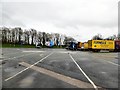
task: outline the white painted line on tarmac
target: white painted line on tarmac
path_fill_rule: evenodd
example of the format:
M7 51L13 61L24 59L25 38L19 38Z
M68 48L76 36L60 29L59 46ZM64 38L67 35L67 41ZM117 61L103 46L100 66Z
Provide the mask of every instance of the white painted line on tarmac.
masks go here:
M21 51L24 52L45 52L43 51Z
M69 53L76 54L76 52L70 51L60 51L56 53Z
M77 66L79 69L88 80L93 86L95 89L95 90L99 90L98 89L97 87L94 83L87 75L78 64L70 54L69 55L73 61Z
M13 78L27 70L37 64L42 61L48 57L53 54L53 52L51 53L38 61L35 63L24 69L12 76L4 80L5 81L7 81Z
M50 76L54 78L65 82L72 85L77 87L80 88L92 88L93 87L90 83L84 82L80 80L74 78L61 74L55 72L47 69L35 66L31 67L31 69L32 69L43 74ZM32 65L24 62L21 62L20 65L22 65L26 67L30 67Z
M9 55L18 53L22 53L21 52L17 52L15 53L3 54L5 55Z
M119 64L114 63L110 61L108 61L103 59L103 61L105 61L111 64L118 66L120 66ZM98 57L94 56L93 57L98 59Z
M117 66L120 66L120 65L109 61L107 61L107 62Z
M6 58L1 61L10 60L14 60L14 59L26 56L38 53L37 51L36 53L32 53L19 56L10 58Z
M40 54L40 56L43 56L43 54Z

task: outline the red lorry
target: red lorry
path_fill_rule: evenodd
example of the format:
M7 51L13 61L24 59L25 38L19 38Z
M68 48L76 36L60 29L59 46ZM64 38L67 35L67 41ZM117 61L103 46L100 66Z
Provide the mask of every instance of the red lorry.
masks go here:
M120 51L120 40L115 40L115 51Z

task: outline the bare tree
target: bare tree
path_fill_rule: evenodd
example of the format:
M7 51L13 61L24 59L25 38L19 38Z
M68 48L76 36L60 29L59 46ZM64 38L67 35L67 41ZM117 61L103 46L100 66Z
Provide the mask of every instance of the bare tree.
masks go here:
M29 31L26 30L22 33L24 33L24 43L27 44L28 44L28 37L27 32Z
M60 34L59 33L55 33L56 43L57 47L59 44L59 40Z
M118 37L115 35L111 35L113 36L109 36L108 38L105 39L108 40L116 40Z
M31 42L32 46L34 43L34 38L36 38L37 31L35 29L31 29L30 32L32 40L32 44Z
M12 29L12 43L15 43L15 29Z
M41 45L43 34L42 36L42 32L38 32L38 41L40 42L40 46Z
M51 34L47 33L46 34L46 41L50 41L52 37L51 38Z
M65 36L64 43L66 47L70 41L71 42L75 41L75 39L74 38Z
M30 32L29 30L25 30L24 32L25 36L25 41L28 45L29 44Z
M7 42L10 43L11 41L11 33L10 29L8 29L7 34Z
M47 33L43 32L43 46L45 46L46 38L46 34Z
M96 40L102 40L103 39L101 34L98 34L92 37L94 38L91 39Z
M23 30L20 28L18 28L19 36L19 44L21 41L21 37L23 33Z
M120 40L120 34L119 32L117 36L118 40Z
M7 32L8 28L4 27L2 29L2 43L6 43L7 41Z
M64 41L65 44L67 41L74 41L74 38L70 37L67 37L66 35L65 39L62 39L61 35L58 33L53 33L53 34L42 32L40 32L36 33L38 32L34 29L26 30L23 32L24 31L20 28L22 27L9 28L3 27L0 29L2 34L1 37L2 37L1 41L5 43L9 42L8 43L12 42L15 46L15 43L20 43L22 39L23 41L24 39L25 44L29 44L30 40L31 37L32 41L31 39L32 42L31 43L32 45L35 44L36 41L39 41L41 45L42 43L44 47L47 40L48 41L53 40L55 45L57 45L57 46L62 42Z
M14 31L15 35L14 40L15 42L13 43L18 43L18 39L19 33L17 26L15 29L14 27Z

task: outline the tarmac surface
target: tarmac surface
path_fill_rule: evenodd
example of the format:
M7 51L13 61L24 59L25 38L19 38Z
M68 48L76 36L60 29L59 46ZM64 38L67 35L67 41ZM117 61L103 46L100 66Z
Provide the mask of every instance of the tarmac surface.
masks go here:
M48 48L43 49L29 48L3 48L2 50L2 54L0 58L0 70L2 70L2 80L1 85L2 83L2 88L91 88L94 90L98 90L99 88L106 89L114 88L118 88L118 69L120 65L118 62L119 59L118 54L120 53L110 52L105 52L95 53L88 51L72 51L64 49L52 49Z

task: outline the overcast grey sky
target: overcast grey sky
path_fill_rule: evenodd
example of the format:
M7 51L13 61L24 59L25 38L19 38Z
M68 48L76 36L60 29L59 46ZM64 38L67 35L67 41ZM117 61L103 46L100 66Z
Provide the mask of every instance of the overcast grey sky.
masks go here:
M2 8L0 11L1 14L2 12L2 22L0 26L6 26L10 27L19 26L25 28L33 28L39 31L43 31L51 33L51 32L55 32L65 34L69 36L71 36L80 41L86 41L91 38L98 33L103 35L103 37L107 37L111 35L119 33L118 32L118 1L120 0L25 0L27 1L21 0L2 0Z

